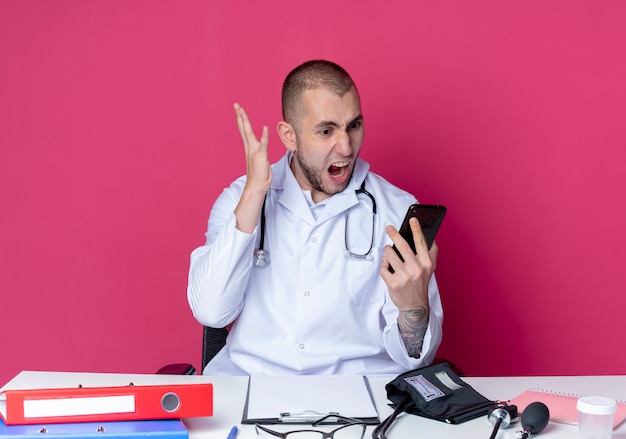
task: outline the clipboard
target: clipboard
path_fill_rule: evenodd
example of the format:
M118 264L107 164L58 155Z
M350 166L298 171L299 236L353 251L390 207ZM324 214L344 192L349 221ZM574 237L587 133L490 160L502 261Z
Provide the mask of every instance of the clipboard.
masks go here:
M366 376L334 375L289 375L275 376L253 375L249 377L247 394L241 424L310 424L327 415L336 415L356 419L368 425L378 425L380 421L368 380Z

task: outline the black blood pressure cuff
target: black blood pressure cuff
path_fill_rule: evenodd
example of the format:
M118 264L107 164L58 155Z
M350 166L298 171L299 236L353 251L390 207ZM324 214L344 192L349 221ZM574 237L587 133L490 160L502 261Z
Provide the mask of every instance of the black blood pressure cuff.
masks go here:
M428 418L453 424L458 424L487 414L488 410L496 404L479 393L473 388L462 380L450 367L447 363L441 363L403 373L386 385L387 397L392 402L391 406L397 410Z

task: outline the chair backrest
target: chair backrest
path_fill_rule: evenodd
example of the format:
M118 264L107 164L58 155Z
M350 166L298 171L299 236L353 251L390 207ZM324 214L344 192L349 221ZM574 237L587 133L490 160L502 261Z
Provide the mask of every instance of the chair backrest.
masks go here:
M227 328L215 328L205 326L203 333L202 365L199 373L201 374L207 364L221 349L225 344L228 333Z

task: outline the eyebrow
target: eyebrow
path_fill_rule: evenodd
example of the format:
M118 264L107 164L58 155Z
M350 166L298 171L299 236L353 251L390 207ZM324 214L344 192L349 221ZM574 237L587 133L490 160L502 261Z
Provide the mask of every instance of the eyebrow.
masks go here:
M340 128L340 124L336 122L323 120L314 126L314 129L318 129L323 127L330 126L338 128ZM359 121L363 122L363 115L359 114L347 124L348 126L355 122Z

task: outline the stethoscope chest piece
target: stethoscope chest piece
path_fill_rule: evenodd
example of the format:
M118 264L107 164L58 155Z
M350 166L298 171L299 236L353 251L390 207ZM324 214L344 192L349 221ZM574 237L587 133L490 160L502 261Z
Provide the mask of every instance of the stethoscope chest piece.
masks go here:
M258 267L264 267L268 265L270 261L270 258L269 251L261 249L262 248L257 248L254 252L254 265Z

